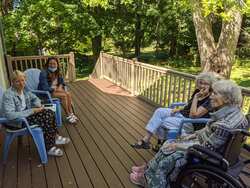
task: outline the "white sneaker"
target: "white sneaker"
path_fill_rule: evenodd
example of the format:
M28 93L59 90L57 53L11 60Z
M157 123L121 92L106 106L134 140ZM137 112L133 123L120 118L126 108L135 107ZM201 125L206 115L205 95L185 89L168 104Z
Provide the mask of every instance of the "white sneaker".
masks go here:
M77 116L75 114L71 113L69 116L77 120L78 120Z
M63 151L61 149L54 146L47 152L47 154L52 156L59 157L63 156Z
M69 143L70 141L70 139L66 137L58 136L57 137L55 141L55 144L58 145L64 145Z
M77 121L74 117L70 116L66 117L66 119L67 119L69 123L73 124L77 122Z

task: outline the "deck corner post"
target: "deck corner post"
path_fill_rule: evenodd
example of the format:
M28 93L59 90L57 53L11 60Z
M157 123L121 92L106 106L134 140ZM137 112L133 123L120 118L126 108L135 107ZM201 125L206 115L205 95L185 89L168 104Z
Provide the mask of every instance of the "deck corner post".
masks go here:
M136 61L134 58L131 65L131 92L132 96L135 96L135 65Z
M100 64L100 79L103 79L104 75L103 74L103 52L101 51L99 56Z
M75 62L74 54L75 53L71 52L69 54L69 62L68 66L69 64L68 70L69 68L69 82L71 82L75 81L76 77Z

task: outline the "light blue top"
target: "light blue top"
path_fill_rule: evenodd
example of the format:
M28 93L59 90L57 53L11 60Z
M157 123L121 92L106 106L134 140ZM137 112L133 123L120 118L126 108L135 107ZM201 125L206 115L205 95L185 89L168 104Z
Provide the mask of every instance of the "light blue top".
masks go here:
M25 98L26 108L25 110L22 110L22 104L21 99L19 95L16 90L12 87L10 87L6 92L5 90L2 100L2 109L1 111L3 116L7 118L9 120L15 120L21 118L25 118L33 114L33 112L32 108L41 106L41 102L39 98L35 95L29 91L25 89L23 92ZM13 123L12 124L11 122L11 126L19 127L21 126Z

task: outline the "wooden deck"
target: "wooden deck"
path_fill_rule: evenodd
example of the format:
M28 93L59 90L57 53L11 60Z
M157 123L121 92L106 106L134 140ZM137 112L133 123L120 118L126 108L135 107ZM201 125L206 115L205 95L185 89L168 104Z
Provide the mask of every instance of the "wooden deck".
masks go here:
M49 157L49 163L44 166L40 164L38 155L35 147L30 138L24 137L21 144L16 140L14 141L9 154L8 162L5 166L0 162L0 188L58 188L62 187L67 188L126 188L130 188L137 187L130 183L128 176L132 165L136 164L140 164L152 158L154 152L143 150L134 150L129 144L134 142L145 133L144 127L154 111L154 107L136 98L132 97L115 95L101 91L88 81L79 81L70 85L74 101L75 111L80 120L78 124L75 126L65 124L63 128L59 130L62 135L70 137L72 141L70 144L64 147L65 155L60 158ZM2 149L3 139L1 135L0 149Z
M40 165L39 158L35 147L30 138L24 137L23 142L18 144L17 140L13 141L6 166L1 163L0 170L0 188L28 188L32 187L39 188L43 188L47 187L52 188L69 187L90 188L88 187L102 188L109 187L116 188L123 187L128 188L136 187L129 182L128 176L131 166L137 163L141 163L152 158L152 151L135 151L129 144L135 142L137 138L144 133L144 127L155 108L136 98L109 94L103 92L87 81L79 81L70 85L74 102L75 110L80 120L76 126L66 125L60 131L62 135L70 137L72 141L70 144L64 147L65 155L60 158L49 157L49 163L45 166ZM1 137L1 148L3 142Z

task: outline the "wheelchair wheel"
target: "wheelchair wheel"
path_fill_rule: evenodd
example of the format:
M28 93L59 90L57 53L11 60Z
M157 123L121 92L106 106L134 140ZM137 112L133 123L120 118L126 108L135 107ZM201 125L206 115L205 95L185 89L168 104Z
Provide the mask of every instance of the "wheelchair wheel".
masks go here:
M242 185L238 180L227 173L223 171L218 168L211 167L206 165L190 165L183 169L180 174L179 174L175 183L175 187L180 188L243 188L246 187Z

